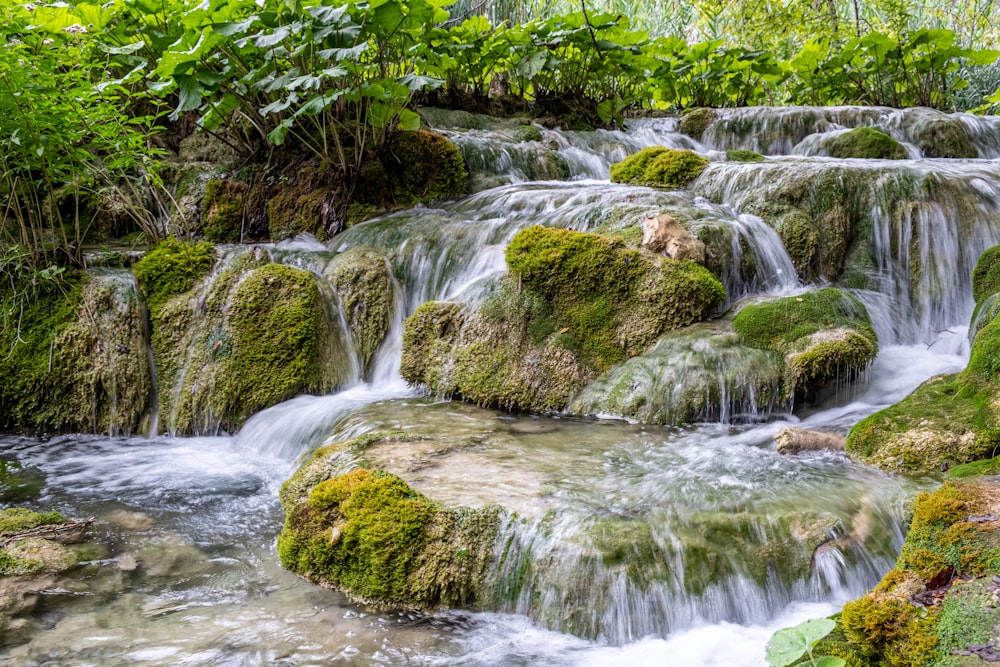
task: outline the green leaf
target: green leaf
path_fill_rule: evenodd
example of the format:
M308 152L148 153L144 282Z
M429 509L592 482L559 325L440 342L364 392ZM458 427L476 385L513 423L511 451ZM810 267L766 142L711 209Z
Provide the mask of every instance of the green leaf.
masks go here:
M268 134L269 141L274 145L278 146L283 144L287 134L295 121L291 118L286 118Z
M177 75L175 78L178 84L179 90L179 102L177 107L170 116L170 120L176 120L183 112L196 109L200 106L201 100L202 86L194 75Z
M795 627L779 630L773 635L766 646L766 659L771 667L784 667L794 664L821 639L831 632L836 626L835 622L827 618L809 619Z
M816 667L845 667L846 663L844 659L832 656L824 656L816 659Z
M403 109L400 113L397 128L403 131L415 131L420 129L421 123L420 115L408 109Z

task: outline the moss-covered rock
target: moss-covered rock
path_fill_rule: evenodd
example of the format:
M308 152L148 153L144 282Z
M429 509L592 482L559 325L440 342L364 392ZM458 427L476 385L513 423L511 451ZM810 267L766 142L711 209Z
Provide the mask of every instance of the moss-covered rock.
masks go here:
M839 652L825 651L826 645L817 646L818 651L858 660L864 665L922 667L957 667L982 663L976 652L1000 639L1000 613L996 608L996 577L1000 572L1000 490L995 481L949 481L935 491L920 494L914 502L912 523L896 565L871 592L845 605L837 623L843 637L832 645Z
M994 319L979 330L973 341L969 364L963 373L931 378L898 403L867 417L853 427L847 441L847 450L851 455L889 471L912 473L926 473L995 456L1000 446L1000 422L997 417L1000 400L1000 376L1000 320Z
M733 320L733 327L746 345L782 353L786 360L785 393L794 393L806 396L835 381L852 379L865 370L875 358L878 349L877 340L864 306L855 298L835 288L826 288L796 296L745 305Z
M186 242L171 237L163 240L150 249L142 259L133 266L133 270L143 295L151 316L155 318L165 303L175 296L189 291L199 281L209 273L216 261L216 250L210 242Z
M714 109L698 107L687 110L682 114L679 123L679 128L681 132L699 141L702 139L704 132L717 118L717 113Z
M457 198L465 194L468 176L462 155L456 146L444 136L427 130L418 130L414 132L398 132L393 136L381 158L393 195L395 205L406 209L420 202L430 202Z
M140 430L148 418L152 388L147 352L145 318L134 282L126 272L103 270L37 289L0 295L0 304L6 323L0 331L0 343L8 353L0 359L0 373L5 379L0 385L0 423L30 427L64 429L109 433L128 433Z
M905 159L909 156L904 146L883 131L870 127L860 127L832 136L824 141L822 148L829 156L843 159L850 158L900 160Z
M383 254L371 248L357 247L335 256L324 272L337 293L353 337L355 346L366 373L377 349L389 331L394 305L394 280L391 265Z
M697 264L658 257L649 252L627 246L620 238L533 226L518 233L506 249L511 274L477 312L461 312L453 305L424 306L407 321L404 337L403 377L413 383L422 383L443 394L455 393L480 404L515 408L543 410L563 408L570 397L598 373L649 347L664 333L705 317L724 301L725 290L707 270Z
M969 138L960 120L941 114L936 114L932 117L924 118L913 124L910 130L914 142L926 158L974 159L979 157L978 151Z
M343 382L349 364L313 274L290 266L236 260L225 270L191 291L173 298L153 317L153 341L160 381L160 423L176 433L213 432L219 428L234 430L255 412L302 393L328 391ZM258 256L250 249L240 257L249 258Z
M692 151L684 149L670 149L659 145L643 149L622 161L611 165L610 176L612 182L672 188L684 188L690 185L707 167L709 160Z
M201 230L209 241L225 243L239 242L242 238L245 227L245 216L250 187L245 183L232 179L213 179L208 182L205 189Z
M340 589L353 598L380 606L431 609L441 607L474 606L482 593L487 566L494 560L493 551L502 512L497 506L479 509L443 507L409 487L402 479L387 472L362 468L338 475L333 460L342 449L361 449L380 437L371 435L350 442L323 448L282 487L281 498L287 520L278 540L278 552L283 566L318 583Z

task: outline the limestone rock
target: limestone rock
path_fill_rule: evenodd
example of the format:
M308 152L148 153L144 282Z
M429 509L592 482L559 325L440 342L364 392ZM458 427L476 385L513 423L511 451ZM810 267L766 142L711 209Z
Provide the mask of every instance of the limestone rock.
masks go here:
M693 261L699 263L704 263L706 254L706 248L704 243L681 226L672 216L665 214L661 214L648 217L642 222L642 245L653 252L661 252L674 259Z
M795 427L784 427L775 437L778 453L788 455L798 454L803 451L844 451L845 436L839 434L803 429Z

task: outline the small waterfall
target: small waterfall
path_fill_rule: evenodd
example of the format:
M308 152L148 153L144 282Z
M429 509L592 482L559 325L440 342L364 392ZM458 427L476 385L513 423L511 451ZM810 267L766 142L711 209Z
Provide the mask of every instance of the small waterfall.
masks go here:
M923 157L925 149L931 153L969 142L980 158L995 158L1000 156L1000 119L961 113L948 114L927 108L894 109L883 107L790 107L786 108L754 107L715 110L716 119L704 130L701 140L705 147L716 150L747 149L770 155L812 154L810 147L816 143L819 135L865 126L876 127L909 146L912 157ZM940 157L972 157L968 155L952 154ZM927 157L939 157L930 153Z
M797 207L819 217L819 211L833 212L839 218L823 223L840 230L844 273L840 278L849 287L864 287L881 296L863 300L882 309L872 315L884 344L932 343L944 332L965 324L972 310L971 273L981 252L1000 241L1000 167L990 162L785 160L749 165L713 164L696 183L697 193L739 209L761 210L776 206Z

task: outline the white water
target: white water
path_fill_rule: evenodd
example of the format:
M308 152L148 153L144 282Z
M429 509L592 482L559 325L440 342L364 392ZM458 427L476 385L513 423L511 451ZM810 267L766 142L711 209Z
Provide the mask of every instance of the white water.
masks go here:
M908 163L922 178L952 180L973 205L954 199L914 206L907 229L918 229L919 244L893 237L891 209L874 207L873 259L882 287L864 292L883 346L867 377L805 413L773 415L768 423L732 427L716 424L680 429L651 428L615 421L509 415L420 398L397 378L402 317L428 299L478 300L503 268L503 247L519 228L537 223L582 229L626 226L655 210L686 211L695 224L724 224L734 230L732 253L744 252L741 238L756 256L756 274L726 276L731 295L785 293L802 288L772 231L754 217L738 214L742 192L824 160L751 165L714 165L698 184L717 204L688 195L589 181L506 185L433 210L405 212L357 226L334 240L333 252L364 244L384 251L398 275L391 332L376 356L371 383L363 383L356 372L346 389L328 396L302 396L257 414L234 437L131 439L68 435L44 441L12 436L0 438L0 452L47 478L37 505L79 516L95 515L107 552L88 565L86 579L61 581L43 594L29 641L0 653L1 665L180 665L349 664L763 666L763 645L775 629L830 612L878 581L902 540L904 504L927 480L893 479L828 452L789 459L775 455L772 438L784 424L845 432L860 418L900 399L930 375L960 370L966 362L965 328L972 310L966 271L983 248L999 241L995 168L985 165ZM643 517L664 549L689 512L735 508L766 513L790 504L833 510L846 522L866 511L876 518L879 545L823 551L810 575L789 585L761 587L740 575L710 585L703 595L689 595L670 577L639 590L615 573L589 570L587 580L602 597L585 616L591 641L552 630L573 590L560 584L561 568L540 569L521 594L489 612L374 613L347 602L342 595L310 585L278 568L273 542L283 520L275 496L302 457L319 445L387 425L465 444L452 453L391 451L380 453L420 490L446 503L509 502L526 516L521 538L573 564L558 540L596 517ZM628 144L617 132L581 136L565 133L550 138L564 151L578 151L580 165L606 163ZM332 251L307 239L272 247L276 259L321 273ZM633 146L659 141L675 130L670 120L635 128ZM570 532L531 533L531 518L557 510ZM911 245L930 269L915 290L909 273ZM971 235L956 232L957 215L972 210ZM602 178L599 166L581 167L571 175Z

